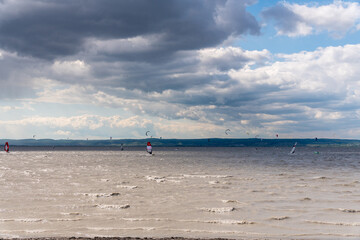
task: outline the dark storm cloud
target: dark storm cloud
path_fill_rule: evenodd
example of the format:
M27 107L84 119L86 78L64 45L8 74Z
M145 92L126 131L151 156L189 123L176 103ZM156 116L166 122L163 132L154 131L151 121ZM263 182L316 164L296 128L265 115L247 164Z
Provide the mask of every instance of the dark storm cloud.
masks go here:
M59 1L51 0L47 1L36 0L32 1L17 1L16 3L9 1L0 2L0 47L7 50L46 59L54 59L58 57L73 55L82 50L87 39L92 38L103 40L110 39L121 39L158 34L163 35L156 48L147 50L152 53L145 57L153 56L152 54L161 56L170 54L179 50L192 50L217 45L233 34L238 35L247 32L254 34L259 34L259 26L254 17L246 12L245 5L251 1L231 1L219 0L215 1L171 0L123 0L119 1L109 0L98 1L94 0L69 0Z
M42 69L45 65L44 61L35 61L31 58L21 58L13 54L10 54L0 51L0 71L1 75L0 80L1 90L0 99L15 99L20 97L23 98L32 98L36 96L36 91L34 90L35 84L33 84L32 79L41 77L41 73L39 73L38 69Z

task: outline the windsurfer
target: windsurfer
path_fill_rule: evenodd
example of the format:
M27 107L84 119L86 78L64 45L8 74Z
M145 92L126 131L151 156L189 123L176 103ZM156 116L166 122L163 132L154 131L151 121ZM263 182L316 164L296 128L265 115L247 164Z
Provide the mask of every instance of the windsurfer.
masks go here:
M291 149L290 154L294 154L296 149L297 142L295 142L295 144L293 146L292 151Z
M146 149L149 154L152 154L152 147L150 142L147 142L147 148Z
M9 149L9 144L7 141L4 146L4 151L9 152L10 148Z

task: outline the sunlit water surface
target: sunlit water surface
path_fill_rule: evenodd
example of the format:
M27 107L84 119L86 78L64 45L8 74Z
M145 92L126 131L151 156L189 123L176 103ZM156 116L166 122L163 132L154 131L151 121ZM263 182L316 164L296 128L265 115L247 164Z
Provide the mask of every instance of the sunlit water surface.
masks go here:
M166 237L173 236L210 238L215 237L233 238L282 239L360 239L360 148L303 148L299 147L294 155L289 154L290 148L154 148L154 156L147 154L144 149L125 149L125 151L74 151L70 150L24 151L14 151L10 153L0 153L0 238L24 237L69 237L122 236L145 237Z

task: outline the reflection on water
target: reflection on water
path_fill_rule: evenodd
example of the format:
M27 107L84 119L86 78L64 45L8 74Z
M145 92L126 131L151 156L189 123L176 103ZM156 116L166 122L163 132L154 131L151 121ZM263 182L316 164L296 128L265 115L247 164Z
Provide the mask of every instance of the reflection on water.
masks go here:
M0 237L7 238L17 237L82 236L88 237L105 236L166 237L170 236L276 239L360 239L360 148L304 148L298 147L295 155L289 155L289 148L154 148L154 156L148 155L143 148L125 149L129 151L77 151L66 149L46 149L42 151L17 151L0 154Z

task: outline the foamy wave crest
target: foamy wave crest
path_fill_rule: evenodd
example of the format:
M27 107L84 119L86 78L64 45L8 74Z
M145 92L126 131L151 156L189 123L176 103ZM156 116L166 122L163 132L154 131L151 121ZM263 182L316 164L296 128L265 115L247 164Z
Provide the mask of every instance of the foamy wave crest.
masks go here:
M118 185L115 187L120 188L130 189L134 189L138 188L138 186L134 186L124 185Z
M67 213L61 213L61 215L68 216L89 216L87 215L82 213L76 212L71 212Z
M360 210L350 209L345 209L339 208L338 210L343 212L350 213L360 213Z
M95 207L103 209L125 209L130 208L130 205L129 204L121 205L113 205L97 204L99 205L95 205Z
M306 222L311 223L318 224L333 225L348 226L360 226L360 222L345 223L343 222L334 222L318 221L306 220Z
M228 199L230 200L220 200L224 203L231 203L242 204L246 204L248 203L241 202L237 200L232 200Z
M150 227L143 227L127 228L122 228L106 227L87 227L86 229L90 230L99 231L108 231L125 230L137 230L150 231L155 230L158 228Z
M315 180L326 180L331 179L329 177L321 176L317 176L312 178Z
M255 224L255 222L252 222L243 220L239 221L237 220L210 220L208 221L204 221L205 223L218 224L227 224L236 225L240 225Z
M231 212L237 210L233 207L225 207L221 208L201 208L202 211L216 213L226 213Z
M112 193L77 193L73 194L76 196L79 195L93 197L99 198L100 197L113 197L118 196L121 194L119 193L116 192Z
M26 233L34 234L39 233L43 233L47 231L48 230L42 229L35 229L33 230L25 230Z
M219 183L219 181L209 181L210 186L211 185L214 185Z
M79 221L84 220L79 218L73 219L69 218L49 219L29 218L22 218L20 219L0 219L0 222L16 222L33 223L40 223L55 222L72 221Z
M28 222L28 223L32 222L36 223L34 222L46 222L48 221L44 219L34 218L23 218L19 219L0 219L0 222Z
M187 174L182 175L187 178L230 178L234 176L228 175L197 175Z
M69 218L59 218L57 219L51 219L48 221L53 222L69 222L67 221L71 222L74 221L80 221L84 219L78 218L73 218L75 219Z
M219 234L224 235L222 234L237 235L247 235L256 236L254 235L260 236L264 235L263 233L251 232L240 231L234 230L233 231L229 230L213 230L209 229L205 230L201 229L187 229L175 228L177 229L168 228L167 231L169 231L180 232L178 231L189 233L195 233L214 234ZM270 236L268 233L267 236Z
M122 218L122 220L132 222L136 222L149 221L153 222L154 221L167 221L165 222L174 221L168 218Z
M165 182L165 177L153 176L146 176L146 179L152 181L156 181L158 183Z

